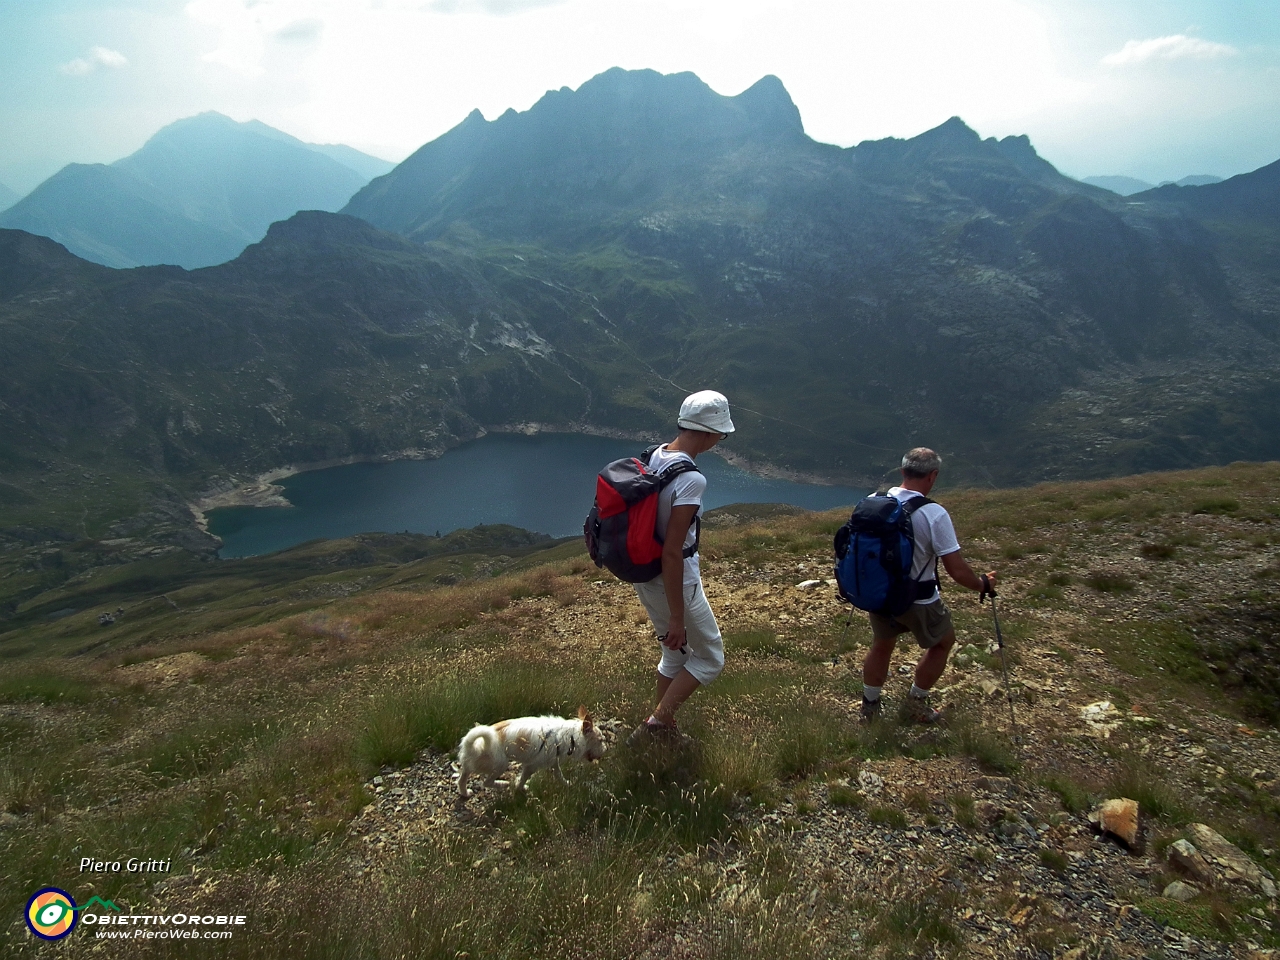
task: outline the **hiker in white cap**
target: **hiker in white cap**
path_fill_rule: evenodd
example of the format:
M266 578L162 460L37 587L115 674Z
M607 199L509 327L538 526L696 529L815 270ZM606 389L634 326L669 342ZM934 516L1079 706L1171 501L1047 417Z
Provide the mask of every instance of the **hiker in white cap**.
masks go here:
M635 584L636 591L663 645L657 675L655 706L651 715L632 734L628 742L634 746L652 738L672 742L682 741L675 722L676 711L698 688L714 680L724 667L723 640L702 586L697 548L702 500L707 482L705 476L693 468L672 479L659 493L657 529L664 532L661 575L648 582ZM648 464L649 471L657 473L683 458L691 462L734 431L726 396L706 389L688 396L680 407L677 438L653 451Z

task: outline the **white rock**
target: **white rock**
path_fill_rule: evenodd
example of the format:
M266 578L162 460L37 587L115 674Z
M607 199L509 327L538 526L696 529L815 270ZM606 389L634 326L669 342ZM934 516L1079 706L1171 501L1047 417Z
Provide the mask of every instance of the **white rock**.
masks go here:
M872 771L862 770L858 772L858 781L862 792L872 796L878 795L883 789L884 785L883 779Z
M1162 893L1163 897L1174 900L1184 902L1193 899L1199 895L1200 891L1196 886L1180 881L1173 881L1165 887Z
M1111 702L1103 700L1088 704L1080 709L1080 718L1085 724L1087 732L1095 736L1109 738L1112 732L1120 726L1121 715Z
M822 585L824 581L816 579L807 579L797 584L796 588L803 591L810 591Z

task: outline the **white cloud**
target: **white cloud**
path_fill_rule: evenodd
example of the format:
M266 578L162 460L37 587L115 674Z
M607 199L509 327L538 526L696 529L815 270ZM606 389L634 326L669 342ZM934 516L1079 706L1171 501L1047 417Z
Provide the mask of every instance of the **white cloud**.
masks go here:
M317 18L304 18L290 23L274 32L273 37L277 41L289 43L309 43L317 41L324 31L324 22Z
M73 76L81 76L93 72L100 67L118 69L127 66L128 60L124 55L112 49L100 46L94 46L87 57L75 59L58 67L61 73Z
M533 9L561 4L568 0L432 0L426 7L432 11L445 14L462 13L480 13L501 16L516 14Z
M1207 60L1233 56L1239 53L1237 49L1229 45L1204 40L1180 34L1145 40L1130 40L1118 51L1103 58L1102 63L1109 66L1120 66L1145 62L1157 59L1167 60L1186 59Z

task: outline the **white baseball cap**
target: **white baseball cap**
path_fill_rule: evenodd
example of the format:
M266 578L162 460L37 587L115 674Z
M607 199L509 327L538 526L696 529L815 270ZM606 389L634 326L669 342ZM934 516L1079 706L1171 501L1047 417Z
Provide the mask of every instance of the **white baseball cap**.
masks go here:
M681 406L677 425L682 428L712 433L727 434L733 433L735 429L730 416L728 400L723 394L710 390L703 390L686 397Z

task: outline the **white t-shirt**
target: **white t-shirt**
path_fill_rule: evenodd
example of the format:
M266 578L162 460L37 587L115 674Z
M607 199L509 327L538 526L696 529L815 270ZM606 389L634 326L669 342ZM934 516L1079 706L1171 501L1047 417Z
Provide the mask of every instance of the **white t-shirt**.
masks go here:
M949 514L940 504L931 503L917 509L912 515L914 549L911 576L914 580L931 580L934 576L934 564L936 559L961 550ZM919 492L893 486L887 493L904 503L914 497L922 496ZM931 603L941 595L935 589L930 595L916 600L918 604Z
M663 538L674 506L695 505L699 508L695 514L700 517L702 500L707 484L706 476L696 471L688 471L679 475L666 485L659 495L657 527L659 539ZM649 461L649 472L660 472L666 467L682 459L694 462L688 454L681 452L668 452L665 445L656 449ZM694 585L700 581L699 555L684 558L684 585ZM684 544L684 548L693 547L696 541L696 523L691 523Z

